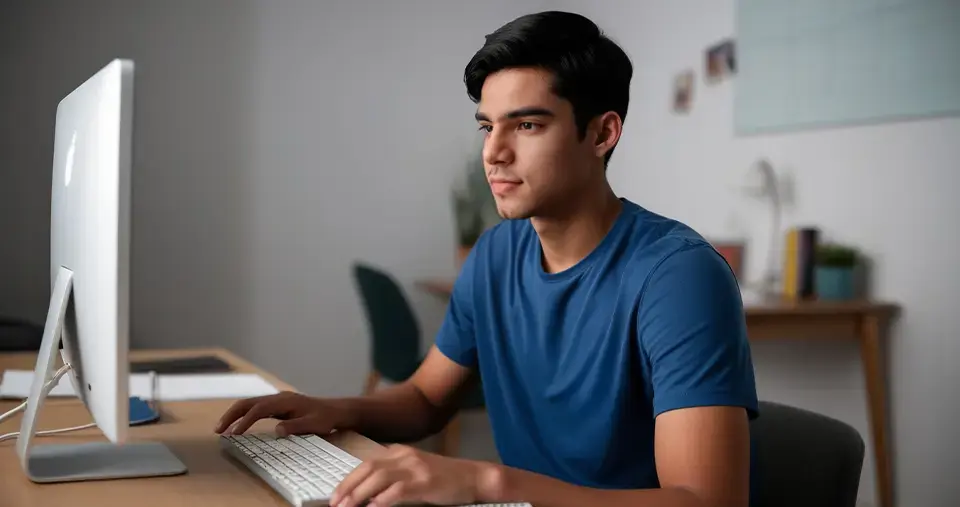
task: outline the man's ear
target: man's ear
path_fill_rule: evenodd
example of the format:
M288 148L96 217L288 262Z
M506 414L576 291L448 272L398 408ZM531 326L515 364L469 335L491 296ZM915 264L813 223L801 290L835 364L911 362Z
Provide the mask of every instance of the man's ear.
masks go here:
M602 158L618 144L622 131L622 120L618 114L612 111L609 111L593 119L593 127L596 134L593 148L597 157Z

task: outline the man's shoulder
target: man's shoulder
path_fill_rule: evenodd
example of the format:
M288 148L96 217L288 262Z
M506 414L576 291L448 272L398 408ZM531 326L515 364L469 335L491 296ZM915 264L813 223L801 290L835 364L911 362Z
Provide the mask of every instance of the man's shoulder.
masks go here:
M633 205L630 209L636 216L632 223L630 233L630 256L626 263L628 270L623 280L637 290L642 290L648 287L653 276L659 271L665 269L693 269L707 265L714 268L717 262L726 263L710 242L694 229L682 221L664 216Z
M705 238L692 227L680 220L663 215L639 206L629 201L625 201L625 212L634 215L632 223L631 235L638 239L646 246L653 246L667 250L686 247L693 245L709 245Z

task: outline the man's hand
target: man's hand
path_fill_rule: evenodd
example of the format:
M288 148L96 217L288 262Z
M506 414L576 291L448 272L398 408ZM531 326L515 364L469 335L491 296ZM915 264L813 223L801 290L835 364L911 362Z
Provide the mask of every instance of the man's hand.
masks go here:
M421 451L408 446L390 446L382 455L361 464L339 484L329 503L333 507L357 507L370 500L370 507L386 507L403 503L422 503L442 505L469 504L478 502L481 495L481 488L488 487L493 478L488 476L487 470L494 470L493 466L478 462L446 457Z
M292 392L282 392L277 394L238 401L227 410L216 425L215 432L226 434L242 434L258 420L268 418L281 419L276 428L277 434L281 436L311 433L325 435L336 429L342 429L347 423L350 415L345 407L333 401L319 399Z
M347 430L354 431L378 442L408 442L421 440L443 428L456 410L459 397L473 371L456 363L445 356L434 346L411 378L399 384L381 389L372 394L360 397L322 399L291 392L241 400L227 410L215 427L216 433L241 434L260 419L280 419L276 432L281 436L296 434L327 434L334 430Z

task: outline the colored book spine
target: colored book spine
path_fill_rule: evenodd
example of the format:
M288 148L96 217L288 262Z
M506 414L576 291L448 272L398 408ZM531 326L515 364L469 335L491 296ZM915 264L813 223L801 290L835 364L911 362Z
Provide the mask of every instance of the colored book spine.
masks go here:
M801 274L798 286L798 294L800 298L807 299L815 297L816 293L814 282L815 278L816 253L819 236L819 231L815 228L802 228L799 233L799 238L800 242L798 255L800 258L799 267Z
M783 295L787 298L795 298L798 294L798 261L797 257L798 247L798 232L796 228L792 228L787 231L784 248L784 264L783 287Z
M788 230L786 234L784 258L783 295L788 298L806 299L814 297L816 293L814 282L814 273L816 261L816 251L820 236L819 230L812 227L793 227Z

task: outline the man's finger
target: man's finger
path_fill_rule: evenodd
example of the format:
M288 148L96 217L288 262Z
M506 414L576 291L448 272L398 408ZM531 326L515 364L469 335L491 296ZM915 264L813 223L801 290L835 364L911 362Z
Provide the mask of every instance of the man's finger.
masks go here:
M377 467L381 466L379 460L364 461L342 479L335 489L330 499L330 503L331 507L338 507L349 495L355 486L367 478Z
M276 432L278 436L285 437L291 435L311 433L312 434L323 434L328 433L333 429L328 427L321 418L314 415L282 421L276 425Z
M396 482L390 486L379 494L375 496L372 502L376 507L390 507L414 499L410 496L409 485L404 482Z
M344 492L343 499L340 504L333 504L339 507L357 507L366 504L367 501L379 494L394 484L402 481L404 474L401 469L395 468L393 464L382 467L376 468L350 490Z
M262 400L263 397L254 397L256 398L251 398L240 400L231 405L226 412L222 415L215 428L215 433L221 433L235 421L247 412L252 407L257 403Z
M242 434L250 428L253 424L259 420L270 416L277 412L277 405L278 401L277 398L265 399L257 403L248 410L244 416L239 419L229 433L238 435Z

